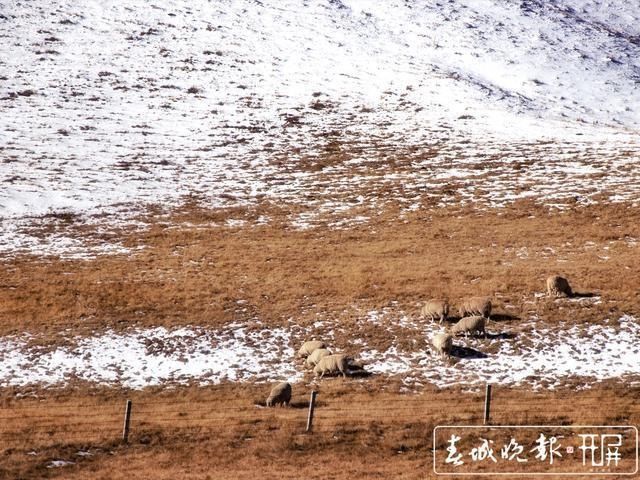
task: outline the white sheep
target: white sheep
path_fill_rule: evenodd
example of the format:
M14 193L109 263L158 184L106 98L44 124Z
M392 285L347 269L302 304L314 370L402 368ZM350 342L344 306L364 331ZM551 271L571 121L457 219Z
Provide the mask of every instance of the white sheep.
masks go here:
M490 298L486 297L472 297L465 300L460 307L459 311L461 316L463 317L471 315L481 315L488 319L490 318L492 308L492 304Z
M548 277L546 282L547 288L547 292L548 296L553 296L557 297L562 296L570 297L574 295L567 279L557 275L553 275Z
M348 371L348 369L350 358L343 354L336 354L322 357L314 368L314 373L316 377L320 375L321 380L325 374L341 373L345 378Z
M306 362L307 367L315 367L322 357L331 355L333 353L329 350L324 348L320 348L315 350L307 357Z
M477 315L475 316L471 316L465 317L461 319L454 325L450 329L450 333L453 335L464 333L466 337L471 333L482 333L486 337L485 327L486 323L486 318L483 316Z
M266 406L270 407L278 405L287 406L291 399L292 394L292 390L291 385L287 382L283 382L274 386L271 391L266 401Z
M433 321L438 317L440 324L444 320L446 320L449 312L449 303L445 300L437 300L433 299L428 301L427 301L421 310L421 315L424 317L429 317Z
M304 343L301 347L298 352L298 356L305 358L312 354L315 350L326 347L325 343L321 341L314 340L312 341L308 341Z
M432 340L432 344L437 352L443 357L450 355L453 348L453 338L451 334L444 332L446 333L439 333L433 336Z

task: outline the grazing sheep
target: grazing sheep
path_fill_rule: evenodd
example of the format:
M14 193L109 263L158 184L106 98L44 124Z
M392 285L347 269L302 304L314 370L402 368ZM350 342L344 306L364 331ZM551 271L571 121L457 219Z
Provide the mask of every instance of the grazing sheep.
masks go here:
M453 338L451 334L447 333L440 333L433 336L432 340L432 344L437 352L443 357L450 355L453 347Z
M315 350L307 357L306 362L307 367L315 367L320 360L321 359L332 354L330 350L324 348L320 348Z
M482 333L486 338L485 326L486 322L486 318L483 316L477 315L475 316L471 316L465 317L459 320L456 324L451 327L450 332L453 335L464 333L466 337L470 333Z
M351 359L343 354L335 354L333 355L325 356L318 362L314 369L315 376L320 375L321 380L325 373L341 373L346 379L346 374L348 370L348 364Z
M449 312L449 305L447 301L443 300L437 300L434 299L427 301L421 310L421 315L424 317L429 317L433 321L438 317L440 324L444 320L446 320Z
M270 394L266 401L266 406L270 407L278 405L287 406L291 399L292 394L292 390L291 385L287 382L283 382L274 386L270 393Z
M489 319L491 314L492 306L490 298L486 297L473 297L468 299L463 302L460 308L460 315L463 317L471 315L481 315L488 319Z
M306 358L314 351L321 348L325 348L325 343L321 341L308 341L304 343L301 347L298 352L298 356Z
M552 276L548 277L546 282L547 288L547 292L548 296L553 296L557 297L562 296L570 297L574 295L567 279L557 275Z

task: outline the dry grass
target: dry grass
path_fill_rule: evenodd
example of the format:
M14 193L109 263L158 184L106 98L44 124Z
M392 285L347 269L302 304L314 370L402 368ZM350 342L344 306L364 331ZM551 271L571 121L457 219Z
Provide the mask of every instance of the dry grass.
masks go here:
M306 391L303 385L297 385L292 408L262 409L255 404L264 396L264 387L233 385L172 391L153 390L127 393L134 400L130 445L119 444L125 395L121 392L82 389L43 393L39 399L20 399L7 394L0 414L4 423L0 469L5 478L113 478L238 478L300 476L307 478L430 478L434 426L445 424L480 424L483 400L481 395L464 393L457 389L427 389L418 395L373 391L367 383L336 379L323 384L319 394L313 435L304 434L306 415ZM639 424L640 408L636 401L638 389L620 391L617 385L605 385L590 391L533 393L518 389L499 388L494 391L492 420L494 424ZM74 461L74 465L52 469L46 467L54 460ZM90 452L91 456L79 457L78 451ZM602 404L612 405L607 411L600 408Z
M0 270L0 329L3 334L27 330L59 332L60 328L73 327L79 332L105 327L122 328L131 325L223 325L230 321L258 319L275 326L294 316L297 324L306 325L320 315L338 318L347 324L364 309L384 307L397 300L399 309L418 312L417 303L428 297L447 297L454 303L467 295L492 294L498 311L518 316L536 313L544 320L552 321L560 317L563 306L544 300L529 305L532 292L542 292L546 275L556 271L570 277L575 290L603 294L602 304L573 310L569 319L583 320L638 312L638 294L634 282L638 278L637 247L626 240L640 237L637 209L620 207L591 207L553 215L531 205L520 205L508 210L491 212L448 210L427 216L416 214L399 224L393 211L379 217L373 224L342 231L321 229L299 232L278 223L278 210L264 208L274 219L273 225L250 228L206 227L211 222L239 216L255 217L264 211L208 211L190 207L178 212L169 220L190 226L170 229L168 222L156 222L149 232L125 234L125 240L146 247L137 255L105 257L92 261L64 261L30 258L5 261ZM237 300L247 301L240 308ZM504 304L514 307L505 312Z
M290 317L303 326L317 319L318 314L348 322L364 308L381 308L396 300L398 308L417 313L418 303L429 297L448 297L453 304L468 295L487 294L493 296L499 313L507 303L513 308L507 312L518 317L531 311L552 322L559 312L555 303L542 301L533 306L524 304L534 293L543 291L546 276L557 271L568 277L576 291L602 294L602 304L571 313L575 321L639 312L640 293L635 288L640 269L637 259L638 248L627 240L640 237L639 210L620 206L594 206L551 215L543 209L525 203L506 210L482 211L445 210L432 214L411 213L402 224L393 210L367 225L345 230L294 231L279 222L276 208L245 212L213 212L190 207L174 214L170 220L189 227L169 228L169 223L156 222L149 231L123 234L126 242L146 247L134 256L101 257L93 261L64 261L24 257L6 261L0 267L0 333L43 331L71 327L80 332L106 326L117 328L133 325L222 325L232 321L258 318L270 325L284 324ZM274 219L270 225L248 228L206 227L210 222L241 214L251 218L266 211ZM240 309L238 299L246 302Z
M430 297L446 297L454 304L468 295L493 295L496 312L516 326L519 319L538 315L541 322L593 322L627 313L640 314L638 246L631 239L640 237L640 210L625 205L600 205L553 213L525 202L503 210L447 209L408 213L399 221L399 207L391 205L370 223L345 230L315 229L300 232L287 226L285 208L264 203L260 208L209 211L190 204L166 217L149 218L153 228L143 232L122 232L122 240L128 245L146 247L135 255L102 257L88 262L26 257L5 260L0 267L0 335L30 331L45 334L42 349L57 344L57 332L68 327L83 335L109 327L198 325L219 326L235 321L251 322L258 319L270 326L285 325L291 317L298 325L309 326L320 317L340 320L345 328L367 309L389 306L418 314L420 302ZM157 478L239 478L301 476L309 478L429 478L432 427L444 423L479 423L482 398L453 389L442 391L429 387L418 396L401 395L395 382L377 378L360 380L330 380L322 385L314 435L304 435L305 408L268 410L255 407L265 388L242 385L125 392L82 386L59 391L30 388L3 389L1 478ZM639 424L638 391L613 382L591 391L537 394L520 390L497 390L493 418L496 423ZM546 275L558 272L570 278L575 291L601 294L602 303L583 306L544 299L532 301L534 292L543 292ZM126 394L134 399L133 439L128 447L117 443ZM255 219L262 214L271 217L270 225L238 228L210 226L230 218ZM372 348L387 348L389 333L372 330L367 340ZM50 470L45 466L53 459L74 460L75 465ZM78 450L89 450L91 457L77 457ZM306 399L298 392L297 405L304 407Z

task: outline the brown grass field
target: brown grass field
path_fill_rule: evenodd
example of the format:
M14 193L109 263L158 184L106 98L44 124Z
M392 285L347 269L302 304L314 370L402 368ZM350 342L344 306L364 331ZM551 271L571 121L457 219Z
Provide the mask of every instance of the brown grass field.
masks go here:
M248 479L257 476L349 479L356 478L394 478L413 479L436 478L432 471L433 427L443 424L481 425L483 396L454 389L441 390L429 388L416 395L400 394L396 391L380 392L380 386L333 378L320 387L313 434L305 434L307 397L295 394L290 408L265 409L256 406L264 391L261 386L231 385L163 391L159 389L139 392L126 392L80 388L38 393L38 398L15 399L7 392L1 409L3 453L0 462L3 478L92 478L99 479L140 478ZM496 388L493 397L492 422L496 424L540 425L638 424L640 420L639 389L624 389L613 382L591 390L536 393L513 388ZM133 401L130 441L126 446L120 442L125 401L129 396ZM46 468L52 461L61 459L75 463L63 468ZM624 454L631 458L633 453L625 449ZM86 452L91 455L81 456L77 452Z
M135 326L222 325L259 318L269 326L282 326L293 316L300 325L310 326L320 314L342 321L346 328L359 312L395 303L407 311L417 311L422 300L443 295L453 303L468 295L485 294L494 297L497 312L508 312L518 319L536 314L547 327L561 318L576 323L640 314L640 257L635 239L640 239L640 211L630 204L574 206L560 212L533 203L519 202L505 209L435 208L399 215L400 207L391 205L366 224L339 230L320 227L302 231L287 226L285 206L266 203L253 208L211 211L190 203L168 215L148 215L149 230L121 231L118 238L130 247L144 247L132 255L103 256L92 260L67 260L21 256L4 259L0 267L0 334L39 333L45 344L56 345L56 332L69 328L80 334ZM427 387L415 394L402 393L398 381L378 376L364 379L328 379L321 384L314 434L304 434L308 386L296 387L292 409L263 409L255 405L266 396L268 385L237 384L159 388L131 391L72 382L64 388L6 387L1 390L0 478L184 479L271 478L296 477L326 479L385 478L412 479L432 478L432 430L437 424L480 424L483 396L460 387L445 389ZM496 387L491 420L497 424L640 424L639 388L632 388L617 380L608 380L591 389L532 392L522 388ZM533 305L523 302L534 292L543 292L546 275L558 272L570 278L576 291L599 294L603 302L585 307L542 301ZM134 400L130 444L119 443L125 398ZM368 344L379 349L388 346L388 334L371 329ZM69 218L63 227L94 238L99 234ZM250 226L232 227L210 226L230 218L245 218ZM57 458L75 463L61 468L46 468ZM270 224L251 226L251 220L268 214ZM239 299L246 300L243 311L236 308Z

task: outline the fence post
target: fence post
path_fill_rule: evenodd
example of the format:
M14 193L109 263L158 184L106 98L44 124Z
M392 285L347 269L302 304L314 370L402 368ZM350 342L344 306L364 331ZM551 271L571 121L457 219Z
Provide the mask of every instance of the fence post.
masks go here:
M489 423L490 419L490 413L491 393L492 387L489 383L486 386L485 398L484 411L484 424L486 425Z
M310 397L310 401L308 415L306 430L307 433L311 432L312 428L314 410L315 406L315 401L317 393L316 391L312 391Z
M129 398L126 403L124 422L123 432L122 439L124 443L128 443L128 438L130 427L131 410L132 406L132 402Z

